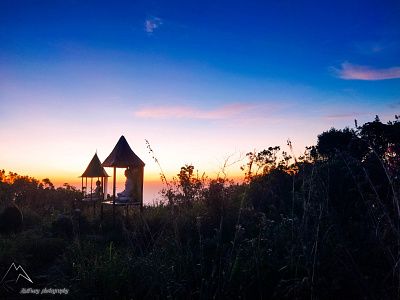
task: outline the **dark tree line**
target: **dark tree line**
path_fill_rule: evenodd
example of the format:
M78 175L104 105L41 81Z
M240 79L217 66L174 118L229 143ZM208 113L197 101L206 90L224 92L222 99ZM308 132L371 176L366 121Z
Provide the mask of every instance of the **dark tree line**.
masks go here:
M12 172L6 173L5 170L0 170L0 206L3 207L14 204L21 207L25 207L32 210L47 210L52 209L61 210L69 210L81 197L81 192L74 187L66 183L62 187L56 188L55 187L48 177L41 181L28 176L22 176Z

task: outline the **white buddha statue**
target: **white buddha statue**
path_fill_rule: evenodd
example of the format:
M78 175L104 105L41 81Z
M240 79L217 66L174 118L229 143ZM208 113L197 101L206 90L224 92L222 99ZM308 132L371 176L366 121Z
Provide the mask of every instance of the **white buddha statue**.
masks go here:
M125 203L133 200L134 190L134 184L133 175L130 168L127 168L124 173L126 177L125 188L126 189L122 192L117 194L116 202L123 203Z

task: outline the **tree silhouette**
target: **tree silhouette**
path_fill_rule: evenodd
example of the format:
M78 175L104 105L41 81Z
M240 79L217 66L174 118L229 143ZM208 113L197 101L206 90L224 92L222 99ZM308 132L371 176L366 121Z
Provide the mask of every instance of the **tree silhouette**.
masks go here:
M343 130L339 130L332 128L328 131L323 132L322 134L318 135L317 150L319 154L325 159L331 159L335 157L338 152L342 152L347 151L349 146L352 139L356 138L356 133L352 130L347 127Z

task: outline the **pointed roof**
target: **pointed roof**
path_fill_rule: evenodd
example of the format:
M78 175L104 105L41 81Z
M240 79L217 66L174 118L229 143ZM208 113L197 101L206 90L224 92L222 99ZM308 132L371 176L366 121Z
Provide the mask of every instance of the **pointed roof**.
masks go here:
M97 155L97 152L96 152L85 171L80 177L87 177L91 178L98 177L109 177L105 170L104 169L101 165L101 163Z
M102 167L144 167L145 163L133 152L126 140L124 136L121 136L119 140L111 153L105 160L102 164Z

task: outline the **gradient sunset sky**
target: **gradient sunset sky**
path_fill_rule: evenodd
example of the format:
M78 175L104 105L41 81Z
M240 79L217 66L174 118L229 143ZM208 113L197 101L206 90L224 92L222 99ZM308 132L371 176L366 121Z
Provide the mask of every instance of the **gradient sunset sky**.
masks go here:
M120 137L124 135L134 152L146 163L145 180L158 180L160 171L147 149L145 139L149 141L169 180L187 163L213 177L224 159L231 154L263 149L277 145L289 153L286 141L290 137L296 155L300 155L306 146L316 144L318 134L331 128L354 127L354 118L360 124L373 120L378 114L382 121L394 120L394 115L400 113L400 1L293 1L111 1L59 0L45 1L2 0L0 6L0 168L41 179L48 177L55 183L76 183L97 150L101 162L109 155ZM228 168L230 177L244 177L239 168L245 161Z

